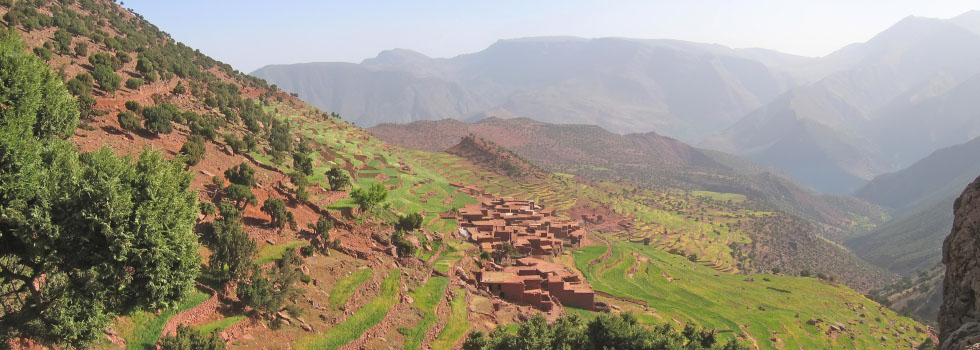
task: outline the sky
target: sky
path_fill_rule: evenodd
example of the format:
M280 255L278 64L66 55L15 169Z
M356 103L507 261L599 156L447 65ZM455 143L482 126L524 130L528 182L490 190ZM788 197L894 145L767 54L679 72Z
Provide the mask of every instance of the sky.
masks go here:
M823 56L850 43L864 42L908 15L938 18L950 18L972 9L980 9L980 0L623 0L591 1L565 0L496 0L492 1L442 0L394 1L357 0L352 1L314 0L123 0L124 7L131 8L178 40L244 72L250 72L265 65L312 62L360 62L388 49L401 48L417 51L432 57L448 57L480 51L500 39L540 36L617 37L652 39L671 39L720 44L734 48L759 47L805 56Z

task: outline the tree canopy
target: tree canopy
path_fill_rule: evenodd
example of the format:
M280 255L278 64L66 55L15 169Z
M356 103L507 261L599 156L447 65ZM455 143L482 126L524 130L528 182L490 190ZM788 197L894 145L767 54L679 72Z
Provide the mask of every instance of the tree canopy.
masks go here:
M115 315L141 308L153 309L173 306L184 296L198 273L197 237L192 231L197 213L196 195L189 190L191 176L180 165L165 159L159 151L145 151L135 159L117 157L108 149L81 154L67 138L73 132L79 117L76 103L59 78L43 62L31 55L15 36L3 32L0 36L0 118L0 208L0 271L0 338L27 337L44 344L84 345L95 339Z
M350 193L350 197L355 201L362 210L369 210L382 203L387 199L388 191L381 183L375 183L366 189L362 188L357 188Z

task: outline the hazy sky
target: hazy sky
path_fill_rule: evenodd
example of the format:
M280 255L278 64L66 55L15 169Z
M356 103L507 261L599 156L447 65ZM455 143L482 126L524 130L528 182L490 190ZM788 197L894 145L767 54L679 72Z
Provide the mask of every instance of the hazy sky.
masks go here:
M335 61L359 62L391 47L411 49L433 57L448 57L481 50L499 39L538 36L566 35L592 38L597 37L665 38L721 44L733 47L762 47L799 55L823 56L849 43L865 41L908 15L949 18L972 9L980 9L980 0L818 0L806 1L784 0L630 0L586 1L568 0L420 1L206 0L123 0L125 7L132 8L175 38L244 72L249 72L268 64Z

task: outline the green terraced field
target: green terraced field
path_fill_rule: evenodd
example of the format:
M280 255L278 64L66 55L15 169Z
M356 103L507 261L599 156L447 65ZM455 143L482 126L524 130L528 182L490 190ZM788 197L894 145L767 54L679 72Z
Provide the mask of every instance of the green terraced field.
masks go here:
M396 269L391 271L382 284L382 292L378 297L372 300L352 314L343 322L321 334L314 335L303 338L295 344L295 348L302 349L319 350L328 349L333 350L357 339L361 334L380 322L386 316L388 312L398 301L398 294L401 271Z
M353 272L339 281L335 284L328 299L330 307L335 308L339 308L343 306L359 286L371 279L372 275L372 269L360 269Z
M405 327L398 330L405 336L404 345L404 349L421 349L421 344L426 333L437 321L436 310L444 295L449 282L449 278L434 276L429 278L426 284L415 291L411 295L414 300L413 306L419 309L423 314L422 318L411 328Z
M432 349L452 349L472 327L467 318L467 307L465 298L466 296L465 289L460 288L455 290L455 296L450 305L451 310L450 315L443 330L438 335L430 344Z
M140 311L117 320L116 328L126 344L127 350L141 350L150 349L158 340L165 325L170 318L182 311L192 308L207 300L211 296L197 290L194 290L186 296L175 309L164 310L159 314L146 311Z
M651 247L611 239L611 246L589 246L574 251L575 263L596 290L649 303L650 310L641 312L640 320L649 323L676 322L694 322L702 327L719 329L723 338L728 339L737 334L748 333L748 344L758 344L762 349L797 348L813 349L820 348L860 349L869 348L905 348L919 345L927 336L915 330L917 323L882 307L847 287L822 282L817 279L774 275L744 275L720 273L703 265L692 263L683 257L667 253ZM844 325L847 331L833 336L824 335L835 322ZM823 319L815 325L806 324L809 319ZM610 249L609 259L602 259Z

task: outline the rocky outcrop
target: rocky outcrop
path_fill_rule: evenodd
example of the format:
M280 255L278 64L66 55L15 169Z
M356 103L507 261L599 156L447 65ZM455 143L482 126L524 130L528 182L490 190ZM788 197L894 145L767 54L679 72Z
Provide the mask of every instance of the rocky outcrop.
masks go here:
M943 243L943 262L947 268L944 283L943 302L938 320L940 328L940 350L960 350L974 344L980 343L980 273L980 178L976 179L955 202L954 207L955 217L952 231Z

